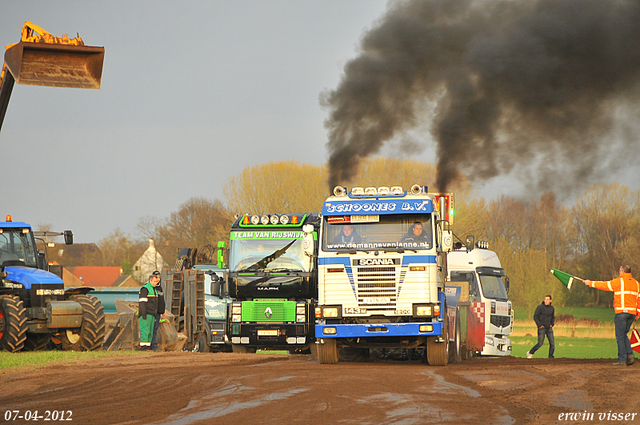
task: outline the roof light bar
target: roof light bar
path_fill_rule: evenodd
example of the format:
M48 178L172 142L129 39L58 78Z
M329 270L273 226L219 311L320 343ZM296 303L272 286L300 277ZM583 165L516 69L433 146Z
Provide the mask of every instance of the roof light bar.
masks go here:
M362 196L365 194L364 189L365 188L359 187L354 187L353 189L352 187L351 194L353 196Z

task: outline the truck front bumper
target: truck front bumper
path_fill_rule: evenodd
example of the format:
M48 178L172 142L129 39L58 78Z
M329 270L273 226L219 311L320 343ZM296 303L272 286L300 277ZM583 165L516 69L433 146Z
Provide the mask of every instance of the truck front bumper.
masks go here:
M313 327L307 324L279 323L260 324L248 323L231 323L231 340L232 344L258 348L273 349L293 349L302 347L314 341Z
M491 336L487 335L485 338L485 344L481 353L480 354L484 356L506 356L511 355L512 346L509 338L498 338Z
M379 337L418 336L438 336L442 334L444 322L435 321L433 322L390 323L350 324L315 324L315 333L318 338L356 338Z

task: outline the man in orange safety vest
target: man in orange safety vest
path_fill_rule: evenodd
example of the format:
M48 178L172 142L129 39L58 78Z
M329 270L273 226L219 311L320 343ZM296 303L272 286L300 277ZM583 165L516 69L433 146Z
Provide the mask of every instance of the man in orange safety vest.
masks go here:
M635 361L628 334L632 325L640 312L638 303L640 302L639 296L640 288L639 283L631 276L631 268L627 265L622 265L619 270L619 277L609 281L598 281L584 280L585 285L601 290L614 292L615 332L618 348L618 361L612 364L616 366L627 365L632 365Z

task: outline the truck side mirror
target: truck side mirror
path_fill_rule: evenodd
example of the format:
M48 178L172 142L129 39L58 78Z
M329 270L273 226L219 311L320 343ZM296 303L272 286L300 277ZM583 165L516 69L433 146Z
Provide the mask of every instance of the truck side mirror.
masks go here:
M211 293L212 295L217 297L221 297L221 283L222 283L221 279L213 280L213 276L212 275L211 289Z
M466 239L466 243L465 243L467 251L468 252L472 251L474 249L475 239L473 235L467 235Z
M509 277L508 276L504 276L505 289L506 289L507 294L509 293L510 283Z
M306 256L313 257L315 254L314 233L314 226L310 224L307 224L303 226L304 237L303 235L303 248Z
M64 238L65 242L66 245L70 245L73 244L73 234L71 230L65 230L63 233Z
M446 231L442 231L442 248L443 252L451 252L453 249L453 234L451 230L444 230Z

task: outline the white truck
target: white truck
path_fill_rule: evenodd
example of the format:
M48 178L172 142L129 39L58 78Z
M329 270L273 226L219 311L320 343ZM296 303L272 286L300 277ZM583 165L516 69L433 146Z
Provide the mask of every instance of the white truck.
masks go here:
M467 242L466 247L447 253L448 270L447 291L452 292L459 288L458 305L462 323L467 323L467 331L462 333L463 339L461 343L463 351L467 354L490 356L506 356L511 354L511 342L508 337L513 331L513 312L512 305L507 296L509 285L509 281L496 253L487 249L488 244L480 241L474 244L472 240Z

